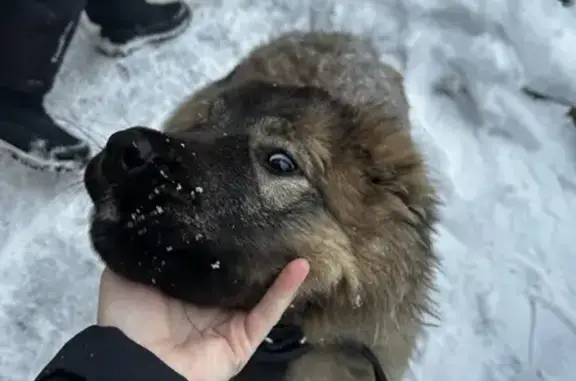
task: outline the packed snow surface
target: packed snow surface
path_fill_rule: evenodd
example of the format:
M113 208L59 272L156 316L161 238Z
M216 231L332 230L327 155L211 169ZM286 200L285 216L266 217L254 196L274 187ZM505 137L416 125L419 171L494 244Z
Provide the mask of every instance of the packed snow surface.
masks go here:
M567 107L559 103L532 99L520 90L525 87L576 105L576 9L562 7L557 0L308 0L235 0L207 1L197 2L192 25L181 38L155 47L148 47L124 59L109 59L95 52L90 28L81 24L47 104L52 114L64 124L85 134L99 147L113 131L139 124L158 126L158 122L183 97L200 86L223 75L254 46L285 30L314 28L352 31L372 37L386 58L404 72L416 138L432 164L445 204L436 244L443 261L443 271L438 277L438 298L443 320L438 327L427 329L406 379L428 381L491 381L574 380L576 366L576 128L566 116ZM88 200L78 176L41 173L29 170L5 156L0 156L0 381L30 381L69 337L94 321L100 265L91 250L87 235Z

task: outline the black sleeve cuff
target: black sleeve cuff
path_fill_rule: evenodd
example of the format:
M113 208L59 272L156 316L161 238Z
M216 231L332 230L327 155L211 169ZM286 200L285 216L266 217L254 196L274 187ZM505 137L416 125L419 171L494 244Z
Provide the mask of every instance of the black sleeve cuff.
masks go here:
M133 381L187 381L184 377L169 367L151 352L130 339L119 329L110 327L90 326L68 341L38 376L35 381L69 380L74 381Z

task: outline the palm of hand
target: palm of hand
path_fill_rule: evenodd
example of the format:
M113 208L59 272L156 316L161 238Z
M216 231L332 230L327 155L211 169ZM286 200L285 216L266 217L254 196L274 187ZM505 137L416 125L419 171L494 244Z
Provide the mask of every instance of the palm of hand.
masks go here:
M196 307L168 297L151 288L129 282L106 269L102 276L100 294L98 320L99 324L117 327L123 331L128 337L149 350L175 370L190 380L194 377L211 381L227 381L238 373L247 362L257 347L291 302L297 289L306 277L308 270L308 262L296 260L286 267L270 290L254 310L248 313Z

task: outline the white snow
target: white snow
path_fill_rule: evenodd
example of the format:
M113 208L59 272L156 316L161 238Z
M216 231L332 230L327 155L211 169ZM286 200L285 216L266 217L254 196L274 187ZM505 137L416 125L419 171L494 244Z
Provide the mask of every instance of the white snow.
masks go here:
M576 104L576 10L562 7L557 0L332 0L235 0L201 1L191 26L182 38L156 47L149 47L120 60L103 57L94 51L92 39L84 25L78 30L48 104L54 115L68 125L81 130L100 146L113 131L138 124L155 125L177 102L194 89L226 73L250 48L282 30L316 28L356 31L373 37L386 57L390 57L405 73L408 94L413 107L414 135L428 155L446 202L436 244L445 266L438 280L442 324L426 331L407 379L427 381L492 381L573 380L576 371L576 128L566 116L566 106L532 99L518 91L523 85ZM0 157L0 381L30 381L68 338L94 321L100 266L90 248L87 236L88 199L77 176L40 173L26 169L5 156Z

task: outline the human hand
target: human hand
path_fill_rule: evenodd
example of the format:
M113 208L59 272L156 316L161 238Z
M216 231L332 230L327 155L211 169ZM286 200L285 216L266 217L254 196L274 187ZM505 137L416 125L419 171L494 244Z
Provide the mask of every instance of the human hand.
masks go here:
M287 265L256 307L249 313L196 307L166 296L152 288L131 282L105 269L101 279L98 312L98 325L111 326L118 328L134 341L149 350L169 366L189 380L227 381L240 372L257 348L291 303L297 291L309 272L309 263L303 259L297 259Z

